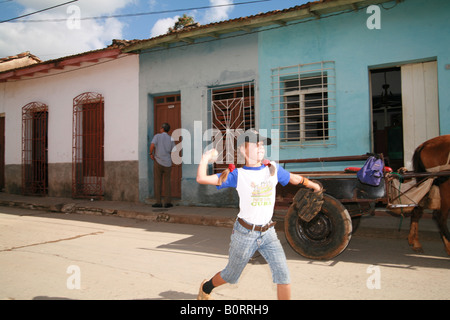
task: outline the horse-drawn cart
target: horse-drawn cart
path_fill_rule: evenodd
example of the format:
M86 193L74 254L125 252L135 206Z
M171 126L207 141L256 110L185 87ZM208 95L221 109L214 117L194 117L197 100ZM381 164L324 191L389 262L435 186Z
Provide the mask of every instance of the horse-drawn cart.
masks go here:
M400 175L386 171L383 178L378 186L373 186L361 183L357 177L356 171L341 170L343 171L296 172L310 179L321 181L325 191L322 209L315 218L308 222L301 219L291 204L298 187L291 185L277 189L277 203L274 218L284 220L286 238L293 249L302 256L312 259L324 260L331 259L341 253L347 246L353 233L358 226L361 216L365 214L375 214L376 209L389 210L396 213L410 212L418 203L420 199L406 202L401 200L405 193L418 186L415 181L406 191L400 190L398 181L411 180L417 178L424 178L444 176L450 176L450 171L443 171L428 173L405 172ZM354 161L363 161L367 159L368 155L361 156L335 157L278 161L283 166L289 171L289 164L295 163L332 162L340 162L347 163Z

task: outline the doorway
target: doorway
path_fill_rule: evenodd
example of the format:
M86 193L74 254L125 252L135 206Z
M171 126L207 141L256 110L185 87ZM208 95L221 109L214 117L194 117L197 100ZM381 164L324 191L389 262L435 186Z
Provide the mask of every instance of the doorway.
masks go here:
M174 95L170 95L155 97L154 100L154 134L157 134L163 123L169 123L170 127L169 135L172 135L174 130L181 128L181 97L179 93ZM171 179L171 198L181 198L181 188L182 168L182 164L172 164ZM162 192L162 197L165 197L164 186L164 182L161 188ZM181 142L176 140L174 145L178 145Z
M373 139L373 145L374 153L382 153L386 161L386 165L391 167L395 170L403 166L404 161L403 156L403 121L402 102L401 79L401 67L390 68L373 70L370 71L372 94L372 117Z
M104 191L104 99L102 94L90 92L78 95L73 101L73 135L72 158L72 194L73 198L92 198L103 199Z
M44 196L48 194L48 109L47 105L37 102L33 102L26 105L22 108L22 193L26 195L39 195Z
M390 68L377 69L370 72L372 107L373 149L374 153L383 153L386 160L386 165L395 170L403 166L412 171L412 156L417 146L429 139L439 135L439 115L437 69L437 61L406 64Z

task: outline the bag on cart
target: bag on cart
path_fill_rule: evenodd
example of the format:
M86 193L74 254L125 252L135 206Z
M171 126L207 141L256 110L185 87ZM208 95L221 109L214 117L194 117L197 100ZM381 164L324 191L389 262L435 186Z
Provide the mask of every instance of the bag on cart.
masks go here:
M375 186L379 185L383 176L384 163L383 160L376 156L369 156L364 165L357 173L358 178L361 183L370 185Z

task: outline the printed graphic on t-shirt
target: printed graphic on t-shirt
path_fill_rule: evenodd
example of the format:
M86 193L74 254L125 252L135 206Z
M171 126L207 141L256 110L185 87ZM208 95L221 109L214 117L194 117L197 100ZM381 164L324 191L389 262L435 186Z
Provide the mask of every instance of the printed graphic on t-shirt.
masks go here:
M269 179L268 181L264 181L259 184L255 184L254 182L251 183L252 191L251 198L252 196L251 206L267 206L272 205L271 196L272 196L273 188L273 184Z

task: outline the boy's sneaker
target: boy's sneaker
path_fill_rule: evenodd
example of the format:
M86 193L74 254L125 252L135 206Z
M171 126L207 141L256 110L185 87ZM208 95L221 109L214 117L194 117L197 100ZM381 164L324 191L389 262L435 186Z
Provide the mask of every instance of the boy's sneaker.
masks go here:
M199 290L198 297L197 295L197 300L212 300L211 295L212 294L208 294L203 291L203 286L206 281L207 283L207 280L204 280L201 284Z

